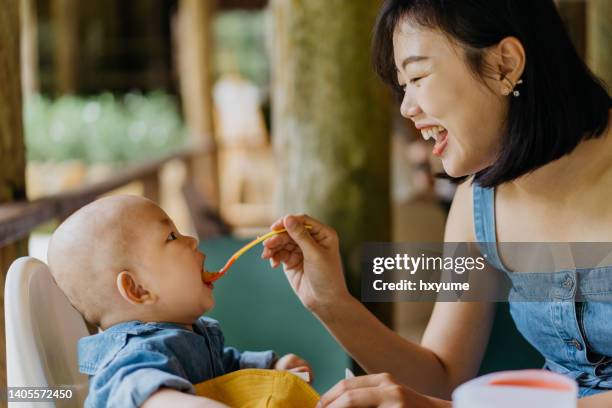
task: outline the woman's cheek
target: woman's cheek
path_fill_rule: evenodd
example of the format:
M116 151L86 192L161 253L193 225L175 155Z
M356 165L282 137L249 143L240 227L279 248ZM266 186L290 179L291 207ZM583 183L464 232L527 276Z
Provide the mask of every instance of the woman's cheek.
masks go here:
M451 109L448 105L447 96L436 82L425 78L425 80L418 89L418 99L420 102L420 107L425 113L427 118L431 118L440 121L448 114L448 110Z

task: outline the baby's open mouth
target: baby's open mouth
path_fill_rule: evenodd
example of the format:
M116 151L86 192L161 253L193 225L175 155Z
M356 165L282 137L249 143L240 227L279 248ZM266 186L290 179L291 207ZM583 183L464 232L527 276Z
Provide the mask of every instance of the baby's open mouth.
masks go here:
M202 267L201 272L201 278L203 283L211 289L215 288L214 287L213 283L209 281L207 281L206 276L209 273L205 271L204 267Z

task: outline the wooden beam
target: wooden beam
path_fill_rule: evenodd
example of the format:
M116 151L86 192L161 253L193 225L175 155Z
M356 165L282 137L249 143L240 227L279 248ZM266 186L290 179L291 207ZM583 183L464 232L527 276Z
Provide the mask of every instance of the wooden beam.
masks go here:
M212 33L213 15L216 8L216 2L212 0L203 1L199 0L180 0L178 14L174 26L174 44L179 73L181 95L186 123L190 133L190 137L194 145L205 148L210 154L194 159L193 166L193 174L195 185L209 201L209 206L218 210L219 202L219 185L217 151L214 136L212 89L212 60L213 56L212 47Z
M78 54L79 32L78 6L80 2L77 0L52 0L51 8L53 35L53 42L55 69L55 89L61 94L76 93L78 84Z
M38 31L37 24L38 26L36 4L34 0L21 0L21 43L22 87L24 95L28 95L37 92L39 88L38 71L38 40L37 42Z
M0 204L13 202L25 199L26 192L25 185L25 151L23 134L22 111L22 98L20 60L20 19L19 0L7 0L2 3L2 9L0 13ZM27 244L24 240L16 242L12 245L0 248L0 288L3 295L6 273L10 265L16 258L27 254ZM4 315L4 298L0 295L0 386L7 385L6 370L5 334Z
M66 192L32 201L22 201L0 206L0 247L11 243L28 235L36 227L55 218L64 219L81 207L93 201L100 196L132 182L132 181L143 180L148 186L145 190L145 195L149 195L151 199L156 199L160 188L151 184L158 180L158 172L163 165L172 160L178 159L186 161L193 153L186 149L169 155L162 158L134 166L106 180Z

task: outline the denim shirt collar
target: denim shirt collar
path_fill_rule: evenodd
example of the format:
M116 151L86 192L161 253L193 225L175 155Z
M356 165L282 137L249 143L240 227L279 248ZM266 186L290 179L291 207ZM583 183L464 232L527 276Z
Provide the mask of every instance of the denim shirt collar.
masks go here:
M81 338L78 342L78 356L79 370L83 373L89 375L93 375L100 369L105 367L117 354L126 344L129 336L136 336L165 329L187 329L179 324L167 322L144 322L135 320L133 321L123 322L112 326L100 333Z
M164 329L182 329L187 330L185 327L177 323L167 322L146 322L135 320L116 324L108 328L100 334L109 333L126 333L132 335L139 335Z

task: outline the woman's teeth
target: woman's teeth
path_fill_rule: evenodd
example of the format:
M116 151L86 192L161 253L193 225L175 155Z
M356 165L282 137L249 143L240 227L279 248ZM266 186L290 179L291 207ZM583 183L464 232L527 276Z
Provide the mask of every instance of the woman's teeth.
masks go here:
M441 126L435 126L431 127L425 128L421 130L422 135L425 140L430 140L428 139L432 138L437 141L438 139L439 133L443 132L446 129Z

